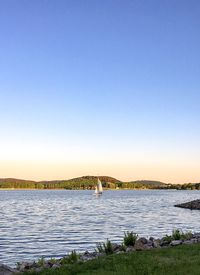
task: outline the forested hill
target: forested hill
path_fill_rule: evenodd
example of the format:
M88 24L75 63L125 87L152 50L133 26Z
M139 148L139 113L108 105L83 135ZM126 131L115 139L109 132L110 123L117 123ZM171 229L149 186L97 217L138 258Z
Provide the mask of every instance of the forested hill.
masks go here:
M127 182L123 182L119 180L112 177L104 176L85 176L66 180L41 181L22 180L20 179L8 178L0 178L0 188L8 188L19 189L17 188L26 189L94 189L97 182L97 177L101 180L104 188L113 189L117 188L128 189L154 189L167 188L168 186L167 184L157 181L150 181L144 180Z

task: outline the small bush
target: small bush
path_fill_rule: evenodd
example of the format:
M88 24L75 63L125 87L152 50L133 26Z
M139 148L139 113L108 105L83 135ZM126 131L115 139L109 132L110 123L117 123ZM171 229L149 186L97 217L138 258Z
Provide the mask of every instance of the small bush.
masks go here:
M192 232L190 231L184 233L184 232L178 229L176 229L172 231L172 236L173 240L188 240L192 238Z
M77 262L79 258L79 255L77 254L75 250L74 250L70 253L72 254L70 254L65 257L63 257L60 263L62 264L60 265L72 264Z
M51 258L47 261L50 262L52 264L58 263L56 262L58 261L54 258Z
M183 231L178 229L174 229L172 232L172 235L165 235L167 236L163 237L163 240L169 242L169 243L173 240L188 240L192 238L192 232L189 231L184 233Z
M109 254L113 254L114 250L113 252L113 247L111 241L107 239L106 243L101 243L97 244L97 252L102 253L104 253L108 255Z
M125 252L126 251L126 247L124 243L122 243L121 246L120 251L124 251Z
M172 239L175 240L181 240L183 235L183 232L182 231L178 229L174 229L172 232Z
M96 249L95 250L100 253L104 253L104 249L102 243L98 243L96 246Z
M168 235L166 235L161 239L164 241L168 243L169 243L173 240L172 236Z
M191 239L193 235L191 231L187 231L189 232L183 233L183 236L184 240L190 240Z
M38 265L41 267L43 267L45 263L45 259L42 255L42 257L38 259Z
M136 241L138 237L138 235L132 232L127 231L127 232L124 233L124 238L123 242L125 246L134 246Z

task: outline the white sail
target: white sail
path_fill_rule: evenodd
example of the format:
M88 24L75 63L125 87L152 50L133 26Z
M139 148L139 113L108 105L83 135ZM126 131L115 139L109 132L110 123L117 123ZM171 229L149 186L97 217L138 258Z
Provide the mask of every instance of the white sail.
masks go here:
M96 188L95 186L95 194L100 195L102 194L103 190L101 181L100 181L98 177Z
M98 178L98 187L99 193L102 193L103 191L102 184L100 180Z

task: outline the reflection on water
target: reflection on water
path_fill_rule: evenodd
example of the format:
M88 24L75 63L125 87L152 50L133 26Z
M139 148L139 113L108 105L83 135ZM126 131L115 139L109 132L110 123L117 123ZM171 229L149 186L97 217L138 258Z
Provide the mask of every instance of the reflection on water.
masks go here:
M173 207L174 204L199 198L200 194L198 191L153 190L133 191L105 191L102 196L94 196L92 191L39 190L23 190L17 191L14 190L10 191L0 191L0 262L9 264L18 261L36 259L41 256L48 257L60 257L74 249L81 251L88 249L94 249L97 242L104 241L108 238L113 241L121 241L123 237L124 231L133 231L140 235L147 237L151 235L157 237L171 233L172 229L179 228L186 230L199 231L199 224L200 212Z

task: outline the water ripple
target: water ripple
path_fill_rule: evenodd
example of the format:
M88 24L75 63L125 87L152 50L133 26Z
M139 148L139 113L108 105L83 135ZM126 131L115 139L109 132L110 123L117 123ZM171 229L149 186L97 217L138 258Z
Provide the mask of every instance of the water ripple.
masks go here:
M199 191L148 190L140 191L105 191L102 197L93 196L93 191L41 190L19 190L5 191L1 190L0 195L0 262L10 264L13 262L36 259L41 256L50 257L59 257L63 256L74 249L81 251L94 249L97 242L104 241L108 238L114 241L121 241L123 237L124 231L133 231L143 236L148 236L152 235L156 237L171 233L171 229L178 228L185 230L199 231L199 222L200 212L173 207L173 205L182 202L199 198Z

